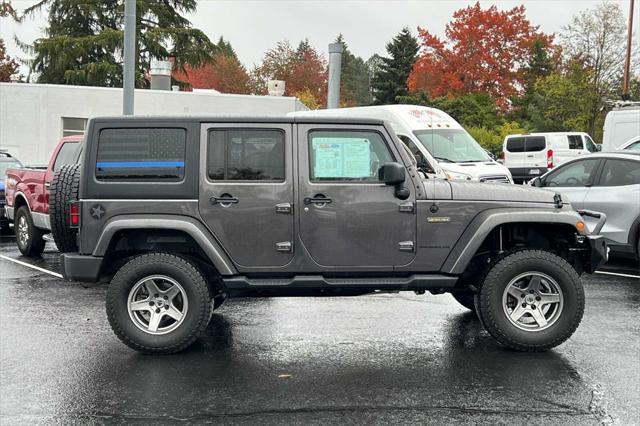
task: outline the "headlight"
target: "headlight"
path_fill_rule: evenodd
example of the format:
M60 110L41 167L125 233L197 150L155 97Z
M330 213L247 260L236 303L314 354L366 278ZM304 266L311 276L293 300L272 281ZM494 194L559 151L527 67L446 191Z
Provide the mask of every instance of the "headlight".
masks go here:
M455 172L447 171L446 173L445 171L448 180L464 180L469 181L473 180L471 176L467 174Z

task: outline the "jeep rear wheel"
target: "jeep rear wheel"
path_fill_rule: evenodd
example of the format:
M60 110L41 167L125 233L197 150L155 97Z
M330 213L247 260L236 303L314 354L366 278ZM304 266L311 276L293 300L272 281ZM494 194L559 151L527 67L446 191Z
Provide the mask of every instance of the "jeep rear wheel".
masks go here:
M34 225L29 209L25 204L17 210L14 221L14 228L17 245L21 253L25 256L33 257L41 255L44 250L46 243L43 238L43 232Z
M524 250L509 255L497 262L488 273L480 288L477 300L479 316L487 331L503 345L516 350L527 351L544 351L563 343L574 333L582 318L584 310L584 292L576 271L563 259L552 253L536 250Z
M136 350L147 353L173 353L184 349L191 345L205 329L210 318L212 309L206 280L192 262L184 258L166 253L152 253L136 257L127 263L117 272L108 288L106 305L108 320L115 334L126 344Z

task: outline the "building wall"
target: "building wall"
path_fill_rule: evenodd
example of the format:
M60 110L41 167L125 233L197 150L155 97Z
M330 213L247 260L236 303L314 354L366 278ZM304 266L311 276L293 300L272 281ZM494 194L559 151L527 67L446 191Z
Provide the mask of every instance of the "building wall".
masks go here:
M117 88L9 83L0 83L0 149L6 149L26 164L46 164L53 149L62 135L62 117L85 118L120 115L122 111L122 90ZM297 98L261 96L220 94L205 91L183 92L136 90L135 97L135 115L251 115L255 116L268 115L275 116L307 109Z

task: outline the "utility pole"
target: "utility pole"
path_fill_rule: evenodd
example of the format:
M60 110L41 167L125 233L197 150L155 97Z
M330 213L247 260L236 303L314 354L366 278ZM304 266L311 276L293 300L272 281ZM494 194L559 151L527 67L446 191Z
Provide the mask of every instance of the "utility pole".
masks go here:
M134 115L134 99L135 77L136 24L136 0L125 0L125 4L124 51L123 82L123 115Z
M634 4L634 0L630 0L630 5L628 26L627 41L626 57L624 69L624 73L622 95L622 100L629 100L629 90L630 68L631 56L632 34L633 22Z
M340 89L341 69L341 60L343 49L342 43L333 43L329 45L329 69L328 84L327 107L328 109L339 108Z

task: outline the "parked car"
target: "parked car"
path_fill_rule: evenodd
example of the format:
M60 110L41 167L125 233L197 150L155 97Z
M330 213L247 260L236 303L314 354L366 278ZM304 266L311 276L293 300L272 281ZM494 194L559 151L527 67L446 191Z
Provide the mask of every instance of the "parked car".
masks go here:
M619 147L618 146L617 151L629 150L634 151L640 151L640 136L636 136L623 144Z
M615 151L623 144L640 134L640 102L616 102L613 109L606 114L603 130L603 151Z
M510 172L493 158L490 153L483 149L461 125L446 113L438 109L413 105L385 105L362 107L307 111L288 113L293 117L330 117L369 118L387 121L400 140L406 145L416 158L419 168L429 175L434 175L452 180L505 183L513 183Z
M553 133L532 133L508 135L504 140L502 157L503 163L510 171L516 183L521 183L544 174L550 169L574 158L600 150L588 134L580 132L555 132Z
M10 168L6 170L6 214L9 220L13 220L17 245L22 254L26 256L38 256L44 251L45 242L42 237L52 229L49 213L50 189L51 182L55 172L61 169L63 165L76 163L79 159L82 136L69 136L61 139L54 150L47 166L23 168Z
M628 151L611 153L597 153L570 161L539 178L533 180L532 185L543 188L566 195L576 209L590 209L605 213L607 217L606 223L600 232L613 252L633 254L640 260L640 152ZM584 220L591 229L596 225L592 219Z
M146 353L173 353L191 345L208 324L213 310L229 297L320 296L352 296L381 292L450 293L464 306L475 311L490 334L507 347L525 351L546 350L567 340L579 325L584 310L584 293L578 274L593 271L606 259L607 248L596 229L587 234L582 215L604 217L595 212L577 212L558 195L534 188L421 178L410 155L386 122L375 119L299 117L244 118L240 117L120 117L89 120L82 164L64 166L54 178L56 186L81 186L77 199L69 205L69 223L78 229L78 250L61 255L63 276L78 281L110 281L106 297L107 316L114 332L126 345ZM80 168L80 174L65 171Z
M8 168L21 168L23 167L22 163L6 151L0 149L0 232L4 233L8 231L10 227L10 222L5 213L5 178L4 180L5 173Z

